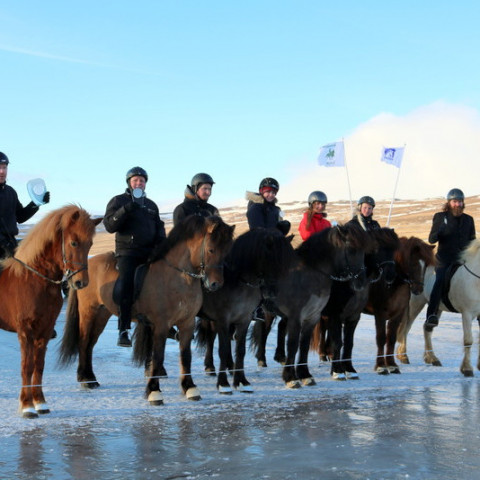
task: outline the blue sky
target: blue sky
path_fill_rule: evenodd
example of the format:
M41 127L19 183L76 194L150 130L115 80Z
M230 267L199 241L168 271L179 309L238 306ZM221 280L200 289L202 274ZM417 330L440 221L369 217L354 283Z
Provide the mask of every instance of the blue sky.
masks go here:
M451 186L463 188L467 196L480 194L476 164L480 146L479 34L480 4L472 1L350 1L334 2L312 1L105 1L24 1L0 3L0 149L11 158L8 183L15 187L23 204L29 201L25 185L30 178L44 177L53 199L43 212L70 203L80 204L94 214L102 214L110 197L123 191L125 172L135 164L144 167L151 177L146 192L166 212L182 201L184 188L196 172L208 172L216 181L211 201L219 207L242 203L246 190L256 190L262 177L274 176L280 183L279 201L305 200L311 190L325 190L330 200L349 199L348 179L354 199L366 193L379 199L391 196L398 179L397 198L442 197ZM317 167L316 158L321 145L344 138L348 169ZM381 146L405 146L406 150L401 170L379 162Z

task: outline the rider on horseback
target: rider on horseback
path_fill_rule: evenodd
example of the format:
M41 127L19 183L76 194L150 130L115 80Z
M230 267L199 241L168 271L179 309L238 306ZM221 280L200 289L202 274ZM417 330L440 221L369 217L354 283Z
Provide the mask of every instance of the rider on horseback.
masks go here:
M457 188L453 188L448 192L445 205L442 212L435 213L432 221L432 225L428 240L432 244L438 242L436 258L437 256L438 264L436 269L435 282L431 293L424 327L426 331L430 331L439 324L438 314L438 310L442 295L442 290L446 273L449 267L457 261L460 253L476 236L474 220L471 216L464 213L465 205L465 198L463 192Z
M303 217L299 225L299 232L303 240L307 240L312 234L323 230L332 226L329 220L326 219L327 215L325 211L326 205L328 201L326 194L321 191L315 191L309 194L308 201L309 208L303 215Z
M357 201L358 210L357 212L350 221L357 223L366 231L376 230L381 228L378 222L373 219L373 210L375 207L375 201L372 197L368 196L363 196Z
M146 262L156 245L163 241L165 234L164 222L160 220L158 207L154 202L146 197L145 188L148 178L147 172L142 167L134 167L127 171L126 178L127 188L125 192L112 198L107 206L103 221L106 229L110 233L115 233L115 254L117 258L117 268L119 272L119 277L117 281L118 289L115 296L118 300L120 313L118 319L119 336L117 345L130 348L132 344L128 334L131 324L135 269L141 264Z

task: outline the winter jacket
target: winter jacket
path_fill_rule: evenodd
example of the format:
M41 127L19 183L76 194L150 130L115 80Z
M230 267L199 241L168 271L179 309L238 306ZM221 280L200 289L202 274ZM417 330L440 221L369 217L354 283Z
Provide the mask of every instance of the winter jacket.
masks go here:
M446 265L453 263L457 260L461 252L476 236L474 220L471 216L464 213L457 217L450 212L436 212L432 221L432 227L428 239L430 243L438 243L436 256L441 264Z
M107 206L103 221L106 229L110 233L115 233L115 252L117 256L128 256L139 257L146 260L157 243L161 242L166 237L164 223L160 218L157 205L151 200L147 198L143 197L143 205L139 205L133 202L130 189L126 189L125 193L116 196L111 199Z
M368 231L377 230L381 228L379 223L375 220L374 220L372 216L367 217L363 216L360 212L353 216L353 217L348 223L352 222L357 224L361 226L361 228L368 232Z
M4 183L0 185L0 247L3 246L9 251L13 251L17 243L15 237L19 233L17 223L23 223L29 219L38 211L39 207L32 202L31 202L24 208L19 201L16 191L10 186Z
M198 198L188 185L185 191L185 200L175 208L173 215L173 223L176 225L189 215L196 215L204 217L215 215L219 215L219 212L216 207Z
M313 233L319 232L327 228L331 227L330 221L326 219L323 213L318 214L318 213L313 214L311 220L310 227L311 228L307 229L307 225L309 212L308 211L303 214L303 217L299 225L298 229L301 236L304 241L308 239Z
M276 204L277 200L276 199L272 202L266 202L260 193L247 192L246 197L249 201L246 214L250 230L251 229L260 227L267 228L276 228L281 218L280 214L281 210Z

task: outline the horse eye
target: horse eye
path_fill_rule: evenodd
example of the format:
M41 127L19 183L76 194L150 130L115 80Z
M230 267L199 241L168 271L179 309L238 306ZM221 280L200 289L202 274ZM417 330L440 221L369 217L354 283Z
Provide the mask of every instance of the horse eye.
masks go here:
M76 247L78 246L78 242L76 241L71 241L71 246L75 248Z

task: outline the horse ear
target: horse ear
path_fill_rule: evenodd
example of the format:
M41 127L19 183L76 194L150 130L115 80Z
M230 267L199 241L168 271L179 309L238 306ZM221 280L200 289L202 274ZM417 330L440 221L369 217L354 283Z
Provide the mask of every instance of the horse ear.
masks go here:
M103 217L99 217L101 218L93 219L93 221L95 226L99 225L103 220Z
M291 243L293 239L295 236L296 235L292 234L290 235L286 237L285 237L288 242Z

